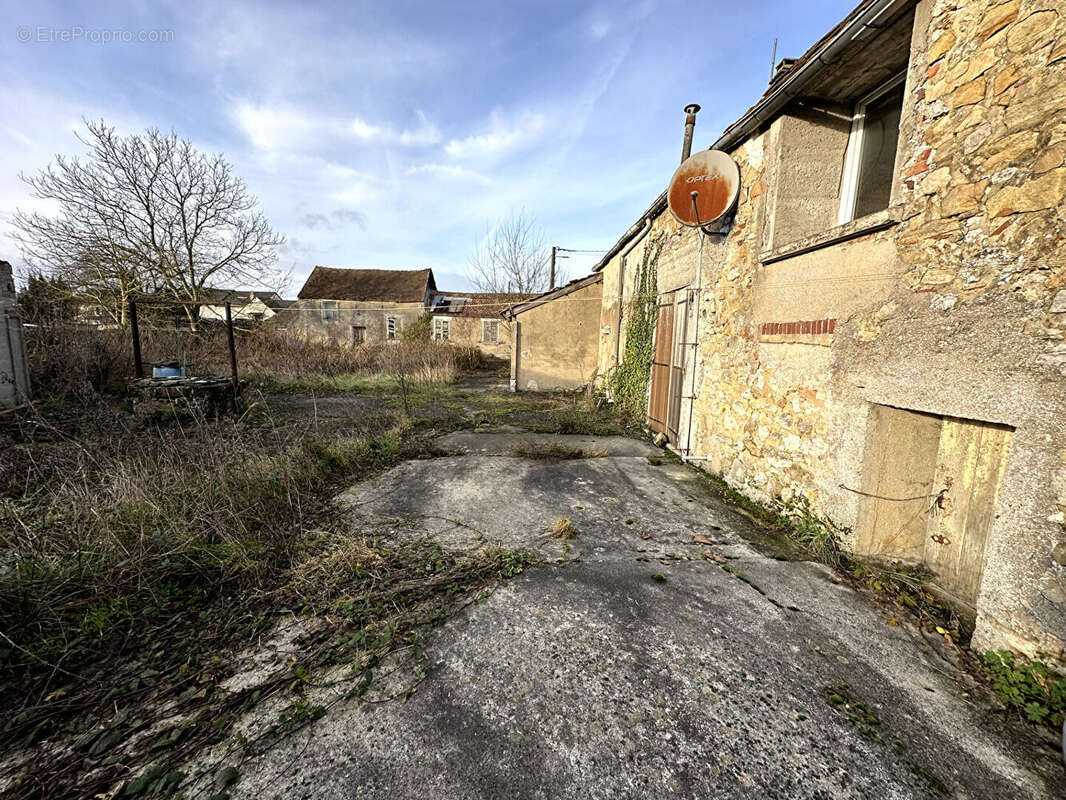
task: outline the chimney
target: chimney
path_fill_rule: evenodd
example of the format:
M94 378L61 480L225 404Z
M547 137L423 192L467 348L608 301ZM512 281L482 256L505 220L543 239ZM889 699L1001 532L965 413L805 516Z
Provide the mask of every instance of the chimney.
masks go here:
M691 154L692 141L696 118L696 113L702 108L697 104L689 104L684 109L686 116L681 161L684 162Z
M771 77L770 86L775 83L792 69L796 63L798 59L792 58L784 58L779 61L775 67Z

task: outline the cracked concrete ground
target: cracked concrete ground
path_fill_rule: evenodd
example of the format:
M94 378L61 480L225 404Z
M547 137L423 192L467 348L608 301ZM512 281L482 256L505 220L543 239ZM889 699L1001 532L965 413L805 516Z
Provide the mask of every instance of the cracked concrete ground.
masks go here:
M364 523L405 534L430 533L451 548L490 543L537 550L550 559L563 555L564 545L544 536L554 519L567 516L578 530L565 565L545 564L510 581L435 632L427 647L429 674L408 702L344 704L243 768L232 797L369 798L926 798L1046 798L1066 796L1059 757L989 708L943 645L929 643L911 628L889 626L866 601L821 565L788 559L730 507L716 500L693 470L672 462L648 463L648 445L618 438L567 445L606 451L605 457L555 462L509 457L511 440L505 435L462 433L443 438L441 449L469 453L406 463L342 496ZM561 437L520 436L527 441L559 441ZM725 563L701 557L707 548Z

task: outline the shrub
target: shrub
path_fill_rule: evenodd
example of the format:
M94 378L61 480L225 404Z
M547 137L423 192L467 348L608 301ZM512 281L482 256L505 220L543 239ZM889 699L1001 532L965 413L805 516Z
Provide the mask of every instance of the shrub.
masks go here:
M431 340L432 332L432 314L429 312L425 312L418 317L412 322L404 327L401 332L401 339L405 341L414 342L427 342Z

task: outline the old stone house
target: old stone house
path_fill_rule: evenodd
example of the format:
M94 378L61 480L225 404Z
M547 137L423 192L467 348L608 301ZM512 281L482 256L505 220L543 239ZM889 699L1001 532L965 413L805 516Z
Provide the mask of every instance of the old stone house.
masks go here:
M592 384L597 375L601 295L603 276L597 273L573 281L504 310L503 315L512 325L511 362L511 389L539 391L579 389Z
M502 318L501 314L509 307L533 296L524 294L476 293L446 293L434 298L432 312L433 338L461 345L477 347L488 356L503 359L510 358L513 326L510 321Z
M649 421L684 458L700 463L752 498L830 520L842 529L846 544L858 553L928 566L942 595L973 616L975 648L1009 647L1062 659L1066 625L1066 227L1066 7L1036 0L866 0L799 59L783 62L763 96L713 143L739 165L740 195L729 226L714 234L681 225L668 210L665 194L656 199L596 266L603 279L597 373L606 377L622 358L627 316L642 263L651 266L659 300Z
M311 339L347 344L388 341L399 338L403 329L432 307L432 301L437 292L432 270L339 269L316 266L309 276L298 294L298 299L278 315L275 323L298 335Z
M10 262L0 260L0 408L8 408L20 404L29 398L29 378L23 333L23 318L22 313L16 302L16 289Z

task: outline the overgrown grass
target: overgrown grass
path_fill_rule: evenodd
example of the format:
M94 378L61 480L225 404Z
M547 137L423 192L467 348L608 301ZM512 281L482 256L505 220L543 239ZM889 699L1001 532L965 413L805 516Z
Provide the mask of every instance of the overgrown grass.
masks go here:
M478 348L418 340L348 346L322 341L308 341L267 325L236 332L236 345L239 373L258 381L271 390L331 392L360 391L364 381L408 379L414 384L445 384L453 382L462 372L483 367L486 359ZM133 351L129 331L96 329L69 323L43 324L27 329L27 352L32 384L37 397L89 400L104 394L122 394L125 381L134 375ZM142 357L147 370L152 362L182 357L192 374L230 374L229 353L224 329L207 323L197 332L182 332L147 326L141 331Z
M286 699L265 741L235 741L238 757L314 718L329 704L319 697L322 677L339 663L350 667L357 696L372 687L381 661L400 651L418 663L422 636L455 609L535 561L529 554L487 549L450 553L431 541L404 542L385 532L352 530L347 516L331 502L340 487L409 458L427 455L431 434L473 424L469 415L534 424L550 430L600 432L608 418L580 398L533 398L526 400L448 387L458 370L482 366L481 355L431 343L402 343L380 349L372 361L358 348L283 346L264 336L244 345L242 363L268 392L369 395L377 400L339 418L320 417L291 404L255 401L240 419L206 420L194 410L164 406L128 415L108 393L122 389L124 336L116 332L93 332L96 351L82 349L75 336L39 337L32 357L38 374L71 362L71 373L40 385L56 398L0 420L0 710L0 748L29 758L5 765L8 797L78 797L112 793L172 793L184 784L183 760L227 739L235 721L267 697ZM292 660L252 691L223 692L237 650L271 634L281 611L317 621L294 644ZM199 345L184 341L188 360L197 346L201 371L212 371L212 342L207 334ZM408 404L399 402L399 372L406 383ZM87 354L91 369L77 361Z
M305 696L318 673L337 663L348 664L364 692L382 658L401 649L416 652L425 633L473 595L532 564L531 556L496 550L451 553L431 541L401 542L378 532L352 532L345 515L329 500L341 485L425 452L425 443L402 414L385 409L328 427L305 420L280 425L265 415L213 423L182 412L138 419L102 405L10 418L0 430L5 456L0 467L0 704L7 718L0 726L0 749L32 748L29 762L16 764L8 797L88 797L120 785L147 792L171 791L186 778L174 771L194 752L225 739L234 720L267 696L292 694L291 705L272 736L314 719L314 705ZM292 662L253 691L223 692L217 688L230 671L234 650L268 633L282 609L322 621L299 641ZM158 746L144 743L116 758L122 743L162 723L161 707L184 718L157 735ZM73 739L80 743L69 751L57 742ZM241 752L252 752L258 743L244 741Z

